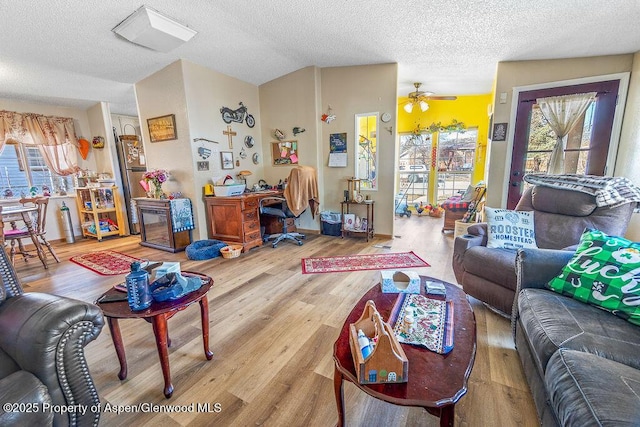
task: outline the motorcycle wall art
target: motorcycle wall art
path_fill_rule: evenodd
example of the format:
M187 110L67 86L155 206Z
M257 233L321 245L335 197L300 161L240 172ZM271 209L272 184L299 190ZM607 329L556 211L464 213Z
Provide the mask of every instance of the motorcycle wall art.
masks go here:
M253 115L247 113L247 107L242 103L244 102L239 102L239 107L234 110L223 106L220 110L222 117L223 121L228 124L232 122L236 122L241 123L245 120L248 127L253 128L255 124L255 120Z

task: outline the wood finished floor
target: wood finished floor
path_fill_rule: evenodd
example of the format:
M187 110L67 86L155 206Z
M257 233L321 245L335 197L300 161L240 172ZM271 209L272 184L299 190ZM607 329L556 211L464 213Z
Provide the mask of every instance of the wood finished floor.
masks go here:
M62 262L58 264L50 257L47 271L36 260L17 261L17 270L26 290L55 293L91 302L113 285L122 281L122 276L100 276L69 261L71 256L91 251L109 249L156 261L180 261L183 270L199 271L214 277L215 283L209 294L211 361L206 361L203 353L198 305L192 306L169 319L169 330L172 341L169 354L174 393L170 400L162 395L163 382L151 325L138 319L120 321L130 375L122 382L116 377L119 368L108 327L104 327L99 337L86 348L89 366L103 404L126 405L144 402L159 405L220 404L221 412L102 414L100 426L136 425L141 426L333 426L337 420L333 388L333 344L346 317L355 302L379 280L376 271L309 275L301 275L300 257L413 251L431 264L430 268L415 269L420 273L455 283L451 265L453 235L441 233L442 219L415 216L396 219L396 237L391 239L376 238L367 243L362 239L310 235L302 247L284 241L274 250L270 245L252 250L238 258L188 261L184 252L174 254L140 246L138 237L110 238L100 242L82 239L71 245L61 242L53 243ZM533 426L538 425L534 405L511 337L509 321L488 310L475 299L470 298L477 322L477 354L467 393L456 405L456 426ZM348 426L437 426L439 420L419 408L398 407L372 398L345 382L346 420Z

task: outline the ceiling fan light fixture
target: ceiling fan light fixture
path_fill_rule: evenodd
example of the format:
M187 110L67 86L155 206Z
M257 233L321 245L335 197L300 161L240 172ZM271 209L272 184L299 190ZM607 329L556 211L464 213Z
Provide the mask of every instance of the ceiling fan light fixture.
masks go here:
M422 99L419 103L420 107L422 112L426 112L429 108L429 106L427 102L423 100Z
M405 104L403 108L407 113L411 113L413 109L413 103L411 102L409 102Z

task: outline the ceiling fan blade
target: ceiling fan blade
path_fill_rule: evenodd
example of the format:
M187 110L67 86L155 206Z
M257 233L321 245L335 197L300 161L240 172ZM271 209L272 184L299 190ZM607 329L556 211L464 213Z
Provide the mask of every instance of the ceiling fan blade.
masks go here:
M424 99L429 100L457 100L457 96L425 96Z

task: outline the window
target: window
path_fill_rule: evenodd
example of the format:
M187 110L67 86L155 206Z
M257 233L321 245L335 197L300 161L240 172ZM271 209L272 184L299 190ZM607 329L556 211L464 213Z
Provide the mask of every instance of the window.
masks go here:
M29 194L31 187L36 187L39 194L47 190L52 194L59 194L73 189L73 183L70 176L58 176L47 167L37 146L12 142L7 142L0 156L0 192L3 198L19 198Z
M356 157L355 166L355 176L361 180L361 190L377 190L377 166L378 162L377 141L377 133L378 113L368 113L364 114L355 114L355 134L356 148L355 153Z
M412 133L399 135L400 145L399 163L398 167L400 188L401 194L406 195L408 202L412 202L417 199L422 200L427 204L426 197L429 193L429 179L432 160L432 139L430 133Z
M537 103L532 109L529 127L529 141L526 152L525 173L547 173L549 160L557 138L541 111ZM596 103L592 103L586 110L579 123L567 136L567 143L565 151L565 173L586 175L587 164L591 143L591 137L596 107Z
M438 191L437 200L439 204L450 197L465 191L471 183L471 176L473 169L476 150L477 136L478 133L477 128L471 128L460 132L439 132L438 137L438 160L437 164L438 172Z

